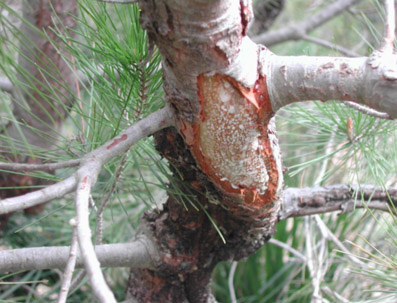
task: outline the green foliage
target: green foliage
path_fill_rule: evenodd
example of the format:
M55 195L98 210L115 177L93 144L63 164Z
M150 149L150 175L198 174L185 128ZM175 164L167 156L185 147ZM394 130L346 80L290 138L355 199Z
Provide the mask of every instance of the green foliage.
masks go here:
M375 118L354 110L338 102L331 102L323 103L315 102L309 105L294 105L282 110L278 118L281 141L285 147L284 163L288 168L288 179L295 176L307 178L307 184L313 183L319 170L324 161L328 161L327 170L322 181L330 180L333 184L339 182L356 183L373 183L385 186L385 180L390 180L397 169L396 147L397 129L395 122ZM348 119L352 121L351 135L349 134Z
M146 34L139 25L139 11L136 5L108 5L89 0L79 2L80 14L76 20L78 24L73 35L61 34L61 27L51 29L61 41L57 44L47 34L47 38L61 52L65 54L64 60L68 62L71 73L80 72L79 94L71 95L77 100L69 110L70 114L61 131L57 132L58 138L54 150L31 149L28 155L52 162L77 158L101 145L135 122L161 107L164 103L161 81L160 57L156 50L152 54L148 51ZM169 173L167 165L154 150L152 138L148 138L141 141L124 155L109 162L101 173L92 196L97 208L103 203L107 194L112 193L104 212L103 243L128 242L133 236L140 217L146 208L155 206L155 202L161 201L166 187L166 177ZM66 198L47 205L43 213L35 216L14 215L10 219L9 223L2 231L1 246L10 248L61 245L70 245L71 231L69 220L75 216L73 200ZM0 277L0 281L15 281L19 284L0 284L0 301L9 299L13 302L53 302L54 296L59 290L59 272L55 270L18 273L5 279L5 276ZM0 7L15 19L11 22L6 18L2 19L3 30L8 33L7 40L1 45L2 57L0 64L1 73L5 75L19 88L17 73L30 77L28 71L20 70L16 55L21 54L20 46L24 43L30 49L33 44L14 23L26 22L21 16L1 2ZM120 301L124 296L124 289L128 275L128 269L114 269L105 271L111 281L111 285ZM68 302L89 302L94 300L89 291L83 291L88 288L85 278L83 287L68 298ZM12 123L23 124L12 115L12 103L1 103L1 109L7 110L3 124ZM72 169L67 169L57 172L56 176L35 172L31 174L51 180L58 180L71 174ZM49 97L56 104L63 104L58 91L52 91ZM28 82L28 86L23 88L28 92L35 90L35 82ZM48 291L41 297L31 291L43 288ZM95 226L96 218L94 211L91 216L91 226ZM23 146L24 142L15 142L19 146ZM18 282L33 281L26 284Z

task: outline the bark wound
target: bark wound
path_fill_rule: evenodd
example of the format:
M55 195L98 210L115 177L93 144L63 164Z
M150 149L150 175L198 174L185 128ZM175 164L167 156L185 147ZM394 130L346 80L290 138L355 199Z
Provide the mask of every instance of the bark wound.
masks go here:
M80 189L81 190L85 190L87 185L88 179L88 178L86 175L83 179Z
M242 203L252 209L259 209L277 199L276 195L278 184L278 168L273 152L272 141L270 137L272 133L268 126L269 121L274 114L271 107L266 85L265 77L259 77L253 88L246 88L231 77L217 74L213 76L199 75L198 80L198 93L202 107L201 118L201 123L192 125L180 119L180 130L200 167L203 171L227 196L232 197L235 203Z
M105 148L108 149L108 150L112 148L121 142L126 140L128 138L127 134L123 134L120 138L115 138L110 145L109 145Z

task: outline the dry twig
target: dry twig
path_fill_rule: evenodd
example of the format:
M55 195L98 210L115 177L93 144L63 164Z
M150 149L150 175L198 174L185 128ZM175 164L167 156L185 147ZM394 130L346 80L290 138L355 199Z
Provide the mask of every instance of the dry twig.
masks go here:
M359 2L361 0L341 0L334 2L325 8L321 11L302 21L294 24L291 24L280 29L264 33L253 37L253 41L263 44L268 47L276 44L290 40L298 40L302 39L305 35L341 13L349 7Z
M73 231L72 236L70 249L69 253L69 257L66 265L62 279L62 283L60 292L57 301L57 303L64 303L66 302L71 283L72 278L75 267L77 256L78 247L77 238L76 220L73 218L70 222L73 227Z

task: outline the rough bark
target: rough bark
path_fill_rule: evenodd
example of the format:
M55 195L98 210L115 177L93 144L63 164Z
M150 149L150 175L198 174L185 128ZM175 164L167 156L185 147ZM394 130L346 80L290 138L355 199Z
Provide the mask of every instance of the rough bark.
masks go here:
M154 270L132 268L127 291L130 302L215 302L210 291L210 282L212 271L218 262L226 260L238 260L248 257L263 245L273 234L276 220L274 207L277 207L275 203L269 203L264 208L261 216L253 218L256 212L242 204L232 204L228 207L218 202L228 200L227 196L213 185L206 175L200 170L182 138L173 127L156 134L156 146L171 163L175 176L182 176L179 182L180 190L191 197L190 202L186 197L171 196L161 212L150 212L145 215L140 224L149 229L150 235L158 248L160 257ZM225 243L208 217L212 218L224 237ZM194 208L190 203L196 203Z
M180 177L180 190L184 195L177 197L171 196L160 212L147 213L141 223L146 229L159 248L160 259L154 270L132 269L127 291L130 302L214 302L209 287L211 273L217 262L224 260L239 260L255 252L274 232L280 208L280 198L283 184L282 167L277 139L273 123L273 115L282 106L299 100L330 99L351 100L374 107L379 110L388 110L393 117L397 114L391 107L396 91L393 75L381 64L373 63L382 56L355 59L335 58L291 58L275 56L263 46L254 44L246 35L252 16L251 1L236 1L228 0L206 1L149 0L140 2L142 26L159 49L163 59L164 87L167 99L176 109L177 127L164 130L156 135L157 149L169 162L175 178ZM382 98L381 107L370 100L380 94ZM224 243L208 217L211 217L222 233ZM197 209L191 205L191 201L195 201Z
M278 196L282 185L281 163L272 120L273 114L258 59L262 48L254 44L245 36L252 14L250 3L231 1L147 1L140 3L142 11L141 23L158 47L163 57L164 87L168 101L177 108L177 129L168 129L156 135L157 149L170 161L175 176L183 176L180 190L195 201L197 210L190 205L186 197L170 197L161 213L149 213L141 223L150 227L153 238L160 250L161 259L155 270L132 269L127 291L131 302L214 302L209 283L213 269L218 262L224 260L239 260L255 252L274 232L277 210L279 206ZM224 243L209 218L210 216L224 237Z

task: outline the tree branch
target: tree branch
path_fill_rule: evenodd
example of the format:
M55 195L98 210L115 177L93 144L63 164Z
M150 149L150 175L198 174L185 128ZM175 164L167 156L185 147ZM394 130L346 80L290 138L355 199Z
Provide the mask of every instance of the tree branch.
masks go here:
M344 104L350 107L367 115L378 118L382 119L386 119L390 120L392 119L387 113L379 112L370 108L361 105L354 102L349 101L345 101Z
M303 262L307 262L306 257L301 253L289 245L285 243L280 241L273 238L272 238L270 239L269 239L268 243L278 246L286 250L295 256L300 260Z
M91 238L91 231L89 225L89 197L91 192L91 188L95 182L101 167L99 163L93 162L94 163L83 170L79 170L79 181L77 186L75 207L77 215L77 237L81 253L91 286L95 295L99 301L104 303L111 302L116 302L114 295L107 284L100 267Z
M326 101L330 100L351 101L367 106L380 112L384 112L393 119L397 118L397 99L395 98L397 89L397 55L376 50L371 56L367 57L354 58L332 57L292 56L272 56L262 63L267 64L268 88L273 110L275 112L283 106L296 102L316 100Z
M357 186L340 184L331 186L308 188L288 188L284 190L282 206L279 215L279 220L283 220L292 217L296 217L338 211L344 213L349 212L357 208L364 208L375 209L385 211L395 211L390 203L397 205L397 189L391 188L385 192L382 188L369 185L363 185Z
M81 163L81 159L71 159L73 160L64 161L53 163L34 164L20 163L16 163L0 162L0 169L13 171L20 172L32 171L36 170L41 171L52 171L63 168L67 168L77 166Z
M29 270L39 270L57 268L65 268L69 255L70 247L65 246L59 247L48 247L26 248L0 251L0 273L24 271ZM139 237L136 241L129 243L108 244L96 246L95 252L102 267L123 267L146 268L154 268L155 260L151 257L154 252L149 240L145 237ZM76 267L81 268L85 266L80 252L77 250L76 263Z
M62 197L67 194L74 190L77 182L75 174L66 179L55 184L46 187L40 190L28 193L24 195L19 196L2 200L0 200L0 215L10 213L15 211L24 209L40 204L50 201L54 199Z
M75 219L73 218L70 222L73 227L73 229L70 249L69 251L69 255L62 279L62 283L60 292L56 303L64 303L66 302L71 283L76 262L78 248L77 233L76 225L77 223Z
M361 0L340 0L333 3L321 11L308 18L303 21L297 23L291 24L280 29L264 33L260 35L253 37L253 41L264 45L268 47L276 44L290 40L298 40L302 39L308 33L336 16L341 13L347 8L359 2Z
M386 21L385 22L385 31L383 43L383 48L386 48L392 51L394 49L395 31L395 7L394 0L385 0Z
M123 153L140 140L163 128L174 125L174 113L170 106L165 107L151 114L145 118L137 122L128 128L118 136L110 140L100 147L89 153L85 157L81 159L81 165L78 171L83 171L89 167L93 161L103 165L116 156ZM49 186L41 190L29 193L21 196L0 200L0 214L6 214L15 211L20 210L59 198L75 189L77 182L77 177L76 172L65 180Z

